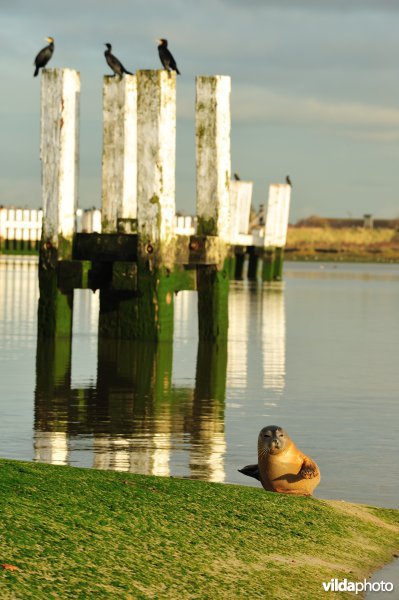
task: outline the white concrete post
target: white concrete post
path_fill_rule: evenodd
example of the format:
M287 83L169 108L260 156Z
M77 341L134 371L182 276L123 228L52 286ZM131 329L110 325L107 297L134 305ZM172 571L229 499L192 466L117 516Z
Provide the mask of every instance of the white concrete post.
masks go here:
M230 94L231 86L230 77L224 76L198 76L196 80L196 159L197 173L196 178L197 200L198 234L218 235L224 241L230 241L229 210L229 195L231 166L230 147Z
M125 227L121 219L137 219L137 90L136 77L132 75L124 75L123 77L105 76L103 82L103 146L102 169L102 232L131 231L126 222Z
M289 214L291 186L287 184L271 184L269 190L269 197L266 215L265 233L264 240L264 247L276 247L281 248L285 246L286 242Z
M137 72L137 205L138 231L144 244L160 243L163 248L174 238L175 220L175 160L176 138L176 73L170 73L165 70L142 70Z
M247 181L238 181L232 180L230 183L230 227L231 235L230 240L232 244L239 240L236 238L241 234L248 234L251 205L252 196L253 182Z
M71 242L74 231L77 200L78 154L80 76L78 72L70 69L43 69L41 79L41 150L42 172L42 193L44 217L43 224L43 238L57 248L59 236Z

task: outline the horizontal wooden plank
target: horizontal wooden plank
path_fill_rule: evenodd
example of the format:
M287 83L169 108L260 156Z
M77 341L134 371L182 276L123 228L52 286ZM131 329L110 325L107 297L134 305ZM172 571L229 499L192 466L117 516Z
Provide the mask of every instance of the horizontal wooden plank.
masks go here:
M110 234L90 233L77 233L74 238L73 253L73 258L77 260L86 260L107 262L120 261L137 261L137 256L138 238L136 234L130 234L114 233Z

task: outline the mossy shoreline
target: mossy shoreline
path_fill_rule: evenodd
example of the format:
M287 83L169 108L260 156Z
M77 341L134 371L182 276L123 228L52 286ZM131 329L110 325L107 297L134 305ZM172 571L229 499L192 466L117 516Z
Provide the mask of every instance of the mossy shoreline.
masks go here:
M11 565L18 569L0 568L0 598L85 598L94 596L104 598L210 598L305 598L309 600L324 597L322 583L334 578L361 581L377 568L390 561L399 549L399 511L334 501L284 496L245 486L217 484L183 479L149 476L4 460L0 460L0 564ZM353 597L350 593L340 592L339 598Z

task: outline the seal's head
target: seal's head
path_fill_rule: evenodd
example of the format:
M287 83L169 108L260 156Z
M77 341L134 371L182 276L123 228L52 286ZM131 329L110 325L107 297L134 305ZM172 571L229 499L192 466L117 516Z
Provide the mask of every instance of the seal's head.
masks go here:
M283 428L273 425L264 427L260 432L258 439L258 448L259 456L267 454L271 454L273 455L281 453L287 446L290 440L288 435Z

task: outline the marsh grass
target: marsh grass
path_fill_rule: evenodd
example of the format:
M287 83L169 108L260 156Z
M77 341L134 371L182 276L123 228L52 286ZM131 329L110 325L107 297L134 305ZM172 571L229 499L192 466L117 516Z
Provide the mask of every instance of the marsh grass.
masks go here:
M19 571L0 570L0 598L7 598L163 598L210 598L293 598L316 599L323 596L322 583L334 577L358 580L391 559L399 544L399 511L267 493L261 489L172 478L165 478L1 460L0 465L0 562L15 565Z
M287 237L286 258L319 258L328 259L329 252L334 260L367 260L385 262L399 262L399 234L393 229L338 228L324 227L295 227L289 226Z

